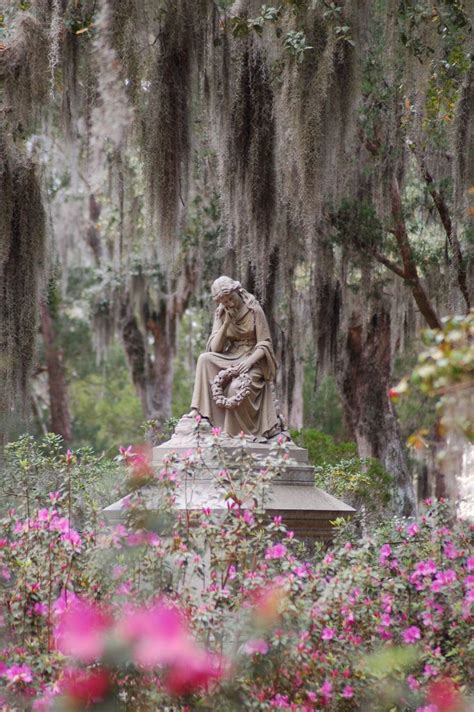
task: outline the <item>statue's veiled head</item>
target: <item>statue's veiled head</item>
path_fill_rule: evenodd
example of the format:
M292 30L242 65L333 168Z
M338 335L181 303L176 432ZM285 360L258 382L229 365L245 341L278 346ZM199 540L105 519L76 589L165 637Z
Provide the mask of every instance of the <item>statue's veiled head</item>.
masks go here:
M241 287L240 282L232 279L226 276L221 276L213 282L211 289L212 298L216 302L220 301L223 297L231 294L238 291Z

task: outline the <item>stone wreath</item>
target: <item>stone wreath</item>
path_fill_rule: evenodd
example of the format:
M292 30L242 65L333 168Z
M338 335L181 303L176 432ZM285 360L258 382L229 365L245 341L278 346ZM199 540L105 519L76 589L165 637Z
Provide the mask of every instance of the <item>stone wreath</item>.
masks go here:
M211 391L213 399L218 406L230 409L235 409L246 399L251 392L251 378L248 373L239 374L237 367L233 366L226 369L221 370L213 380L211 384ZM240 386L234 396L230 397L225 396L224 390L231 381L237 377L240 379Z

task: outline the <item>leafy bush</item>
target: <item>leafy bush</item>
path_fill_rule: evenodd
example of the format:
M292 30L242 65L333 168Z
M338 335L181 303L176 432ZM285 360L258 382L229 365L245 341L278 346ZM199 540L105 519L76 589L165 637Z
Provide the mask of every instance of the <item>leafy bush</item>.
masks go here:
M298 431L295 430L291 431L291 436L296 444L308 450L308 455L310 463L317 466L328 465L332 465L346 459L357 457L357 445L353 442L336 442L331 436L311 428Z
M419 522L390 521L366 538L349 541L309 560L303 547L277 516L268 523L263 506L270 479L285 465L288 456L284 442L279 444L255 477L255 462L241 449L227 462L216 429L210 442L181 458L172 455L155 474L145 452L121 449L122 465L115 465L115 477L124 465L127 521L107 529L100 523L75 530L68 491L50 494L48 507L11 510L0 524L0 597L1 625L0 680L4 710L78 710L88 708L115 710L197 709L252 710L289 709L304 712L312 710L443 710L441 701L448 693L461 710L473 672L472 613L474 581L473 530L464 522L448 527L443 504L430 503ZM199 487L198 473L210 465L203 453L212 452L218 500L227 504L220 511L175 510L175 499ZM159 511L146 507L153 498ZM57 463L64 476L64 462Z

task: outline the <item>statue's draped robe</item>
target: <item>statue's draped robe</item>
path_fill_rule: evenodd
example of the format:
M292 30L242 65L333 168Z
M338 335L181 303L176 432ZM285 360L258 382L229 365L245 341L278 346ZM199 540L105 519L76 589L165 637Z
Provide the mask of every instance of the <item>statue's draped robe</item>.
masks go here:
M200 355L197 364L195 382L191 406L210 421L214 427L220 427L227 435L236 436L241 432L262 437L272 435L280 429L274 402L271 384L276 372L276 362L269 329L265 315L259 304L254 299L250 306L244 303L243 309L229 324L226 331L226 337L222 352L211 351L210 346L215 336L222 326L225 313L221 304L216 310L212 332L207 345L207 352ZM239 364L258 348L262 350L262 358L247 371L251 378L251 393L236 409L230 409L218 406L212 398L211 383L220 370ZM240 384L238 378L231 381L225 393L229 398L236 393Z

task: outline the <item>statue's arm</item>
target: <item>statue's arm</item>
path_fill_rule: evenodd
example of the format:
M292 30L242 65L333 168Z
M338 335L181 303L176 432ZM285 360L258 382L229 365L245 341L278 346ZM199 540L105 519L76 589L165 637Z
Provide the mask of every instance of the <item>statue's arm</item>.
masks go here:
M226 311L223 320L216 316L215 321L214 328L208 343L208 349L211 351L220 353L223 349L226 341L226 334L227 328L230 322L230 316Z

